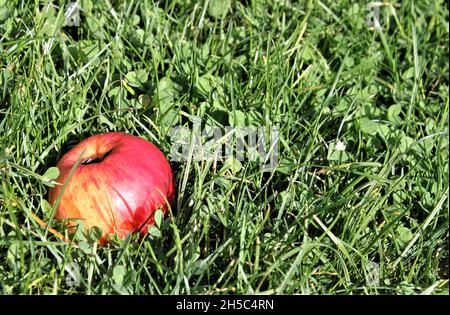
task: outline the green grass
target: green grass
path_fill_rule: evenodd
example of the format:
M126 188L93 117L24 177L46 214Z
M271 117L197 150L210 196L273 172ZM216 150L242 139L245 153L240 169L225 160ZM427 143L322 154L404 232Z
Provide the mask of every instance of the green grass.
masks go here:
M366 1L354 5L346 1L228 1L166 1L79 1L82 9L79 27L65 26L64 1L0 1L0 292L4 294L98 294L121 293L148 294L227 294L232 293L321 294L448 294L449 225L448 180L449 49L448 6L442 1L402 1L392 6L388 1L379 10L379 27L366 25ZM102 249L79 233L74 236L77 247L63 242L37 223L32 213L57 228L59 223L50 220L51 208L46 202L51 176L45 173L74 144L92 134L109 131L125 131L153 141L169 156L172 142L169 133L173 126L192 126L193 117L198 115L206 126L249 125L279 128L278 168L271 172L261 172L257 161L212 164L194 158L171 162L176 177L178 201L160 227L162 236L117 240ZM81 278L79 285L68 285L66 278L76 262ZM345 151L336 150L337 142L345 143Z

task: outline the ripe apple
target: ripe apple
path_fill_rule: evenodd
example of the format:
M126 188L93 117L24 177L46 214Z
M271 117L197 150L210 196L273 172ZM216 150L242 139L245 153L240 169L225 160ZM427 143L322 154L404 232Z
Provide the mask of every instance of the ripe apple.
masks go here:
M80 162L69 180L56 209L55 218L60 219L82 219L86 229L96 226L101 228L103 234L99 241L102 246L111 234L117 234L121 239L129 233L139 231L143 234L147 233L148 225L154 222L153 212L160 207L165 214L168 207L174 200L174 182L172 170L167 160L161 151L153 144L139 137L119 132L110 132L89 137L78 144L63 156L57 165L60 172L57 182L64 184L77 161L82 156ZM55 203L62 188L62 184L51 188L49 194L49 201L51 205ZM72 221L68 224L73 227L76 223Z

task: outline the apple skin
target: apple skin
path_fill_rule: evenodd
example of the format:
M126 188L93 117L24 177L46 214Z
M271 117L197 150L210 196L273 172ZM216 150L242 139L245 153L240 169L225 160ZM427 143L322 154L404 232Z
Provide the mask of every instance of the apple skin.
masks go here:
M119 132L110 132L89 137L78 144L63 156L57 165L60 172L57 182L63 185L79 157L83 154L79 164L69 181L56 208L55 218L60 220L74 218L83 220L86 229L96 226L102 229L102 236L99 241L99 245L104 245L111 234L116 234L122 239L131 232L137 232L146 233L149 225L154 223L153 212L160 207L166 214L168 207L167 203L172 204L174 200L174 183L173 174L169 163L161 151L153 144L139 137ZM49 202L54 205L63 186L57 185L49 190ZM69 226L75 226L76 222L69 222Z

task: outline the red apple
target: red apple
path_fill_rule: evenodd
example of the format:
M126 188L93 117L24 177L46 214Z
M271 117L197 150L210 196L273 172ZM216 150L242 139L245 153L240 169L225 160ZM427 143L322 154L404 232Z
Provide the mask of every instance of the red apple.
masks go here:
M82 219L86 229L96 226L102 229L103 234L99 242L103 245L111 234L117 234L121 238L125 237L128 233L140 231L144 235L147 231L148 225L154 222L153 212L160 207L165 213L169 204L174 201L174 182L172 170L167 160L161 151L153 144L139 137L117 132L112 132L92 136L81 142L64 155L57 165L60 175L57 181L63 184L79 158L83 154L79 164L68 183L57 206L55 217L59 219ZM63 185L58 185L50 189L49 198L50 203L54 205ZM71 226L76 225L72 221Z

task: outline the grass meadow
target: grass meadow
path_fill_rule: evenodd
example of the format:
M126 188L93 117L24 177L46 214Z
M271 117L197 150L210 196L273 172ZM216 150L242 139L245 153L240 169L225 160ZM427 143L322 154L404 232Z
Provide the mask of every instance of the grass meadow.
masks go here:
M449 266L449 142L448 131L449 103L449 18L447 2L430 0L386 2L309 0L305 1L271 0L77 1L70 11L67 1L0 0L0 294L313 294L448 294ZM95 235L78 232L71 236L52 217L52 207L47 200L58 159L77 143L91 135L110 131L124 131L152 141L167 155L176 176L177 201L163 222L142 240L133 235L100 248L95 242ZM277 164L268 170L260 170L264 158L232 157L215 161L200 158L194 149L183 159L174 158L174 126L191 130L198 121L204 130L232 130L252 125L269 134L272 127L278 129ZM50 228L66 233L74 242L63 242ZM205 133L199 143L204 144L212 139Z

